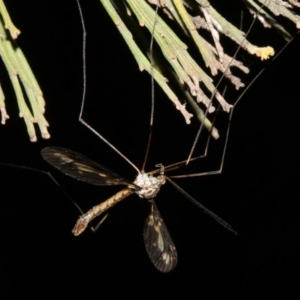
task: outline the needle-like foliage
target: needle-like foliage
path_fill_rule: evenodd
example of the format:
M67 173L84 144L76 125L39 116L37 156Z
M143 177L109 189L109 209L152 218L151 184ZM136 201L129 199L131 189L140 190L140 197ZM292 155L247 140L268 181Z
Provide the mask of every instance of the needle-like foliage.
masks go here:
M245 37L245 33L232 24L223 16L206 0L99 0L102 4L124 39L138 64L140 71L146 70L160 86L183 116L188 125L191 121L191 117L195 116L212 134L213 138L218 138L218 132L212 125L203 110L199 107L199 103L211 114L215 109L210 99L214 97L220 104L224 111L230 112L231 106L218 91L218 85L212 77L221 72L237 90L245 85L238 76L232 73L232 68L237 68L245 74L250 70L234 57L230 56L220 40L220 35L224 35L236 43L249 53L258 56L262 60L267 59L275 53L271 46L259 47L252 44ZM37 140L34 123L38 124L43 138L49 138L48 124L44 116L45 103L42 92L32 71L22 51L15 41L20 32L13 24L2 0L0 0L0 55L7 70L16 94L19 110L19 115L24 118L31 142ZM280 15L295 23L297 28L300 28L299 16L292 11L300 5L296 0L244 0L246 7L255 15L264 27L273 27L281 34L284 39L288 40L292 37L275 18ZM5 124L9 117L6 110L4 99L4 93L0 86L0 101L1 123ZM155 47L153 55L148 52L152 33L155 41L159 48ZM183 96L189 107L179 101ZM159 14L155 10L156 6L160 7ZM198 53L193 52L189 49L197 49ZM185 43L181 40L185 35ZM28 108L26 97L30 104Z
M45 108L45 103L42 92L34 75L22 51L15 40L21 32L13 24L4 4L2 0L0 0L0 55L6 68L16 94L17 101L19 109L19 116L23 118L26 124L30 140L33 142L37 141L36 131L35 133L34 123L37 123L40 129L42 137L46 139L50 137L47 129L48 124L44 116ZM5 124L9 117L6 110L4 99L5 99L4 94L0 84L0 100L1 124ZM28 106L25 100L25 96L29 100L30 108Z

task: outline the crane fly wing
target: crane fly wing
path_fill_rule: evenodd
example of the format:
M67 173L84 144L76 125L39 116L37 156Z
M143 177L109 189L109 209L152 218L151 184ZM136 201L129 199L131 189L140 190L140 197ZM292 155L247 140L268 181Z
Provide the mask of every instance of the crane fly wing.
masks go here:
M138 187L130 181L125 179L104 167L80 154L74 151L68 149L56 147L50 147L44 148L41 152L41 154L45 160L53 166L58 169L65 174L76 179L90 184L97 185L125 185L137 189Z
M174 244L166 226L154 202L151 200L151 210L149 216L146 218L144 228L144 241L146 248L146 250L153 265L160 271L165 273L170 271L176 267L177 261L177 253L176 248Z

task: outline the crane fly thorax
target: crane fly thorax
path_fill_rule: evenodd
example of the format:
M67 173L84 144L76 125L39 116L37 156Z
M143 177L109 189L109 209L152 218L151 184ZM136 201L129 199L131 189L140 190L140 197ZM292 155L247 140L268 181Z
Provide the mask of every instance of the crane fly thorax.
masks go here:
M149 174L143 173L139 173L134 183L140 187L141 189L136 191L137 195L142 198L151 199L156 196L156 195L159 191L162 184L163 185L166 181L165 176L161 174L160 176L155 177Z

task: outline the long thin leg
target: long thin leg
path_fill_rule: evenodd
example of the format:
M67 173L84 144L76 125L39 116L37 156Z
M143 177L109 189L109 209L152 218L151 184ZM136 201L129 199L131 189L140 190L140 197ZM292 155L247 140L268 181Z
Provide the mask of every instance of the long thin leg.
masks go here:
M144 171L147 161L150 149L152 138L153 128L154 118L155 98L155 88L153 72L154 64L153 53L154 33L157 21L158 7L160 6L156 6L154 22L151 36L150 47L150 56L151 68L150 72L151 78L151 108L150 115L149 134L148 139L144 161L142 167L142 172Z
M211 140L211 134L208 134L208 135L203 153L201 155L194 157L190 159L190 162L199 160L204 158L207 157L209 147ZM164 171L167 172L168 172L179 169L179 168L187 166L186 162L188 161L184 160L165 166L164 167ZM150 174L152 174L152 175L160 173L160 169L156 169L158 170L151 171ZM216 113L212 122L212 128L214 128L214 124L216 119L217 113ZM221 105L217 106L220 107L220 106Z
M232 118L234 110L237 105L251 86L262 73L265 69L264 67L252 80L243 91L236 101L233 105L229 115L228 123L226 133L225 141L221 157L221 161L219 169L210 171L188 174L177 175L169 176L171 178L181 178L198 177L212 175L221 174L223 170L224 162L227 149ZM196 145L198 141L202 128L200 127L195 139L188 158L185 164L189 164L189 162L200 159L202 156L197 156L193 158L191 157L194 151ZM250 32L255 22L255 18L254 18L245 36L245 40ZM242 45L242 43L238 48L236 52L233 57L233 59L236 57ZM170 166L166 166L166 171L170 170L174 170L176 168L167 168ZM220 81L224 78L224 73L217 85L218 88ZM273 58L274 61L281 52L281 51ZM260 8L261 10L265 4L263 3ZM184 162L177 163L181 165ZM258 10L257 15L260 14Z
M211 175L221 174L223 170L224 162L227 148L229 135L231 125L231 121L233 113L235 106L238 102L236 102L236 103L232 108L230 113L229 118L228 124L226 132L225 142L222 153L220 166L218 170L215 170L206 172L187 174L182 175L178 175L168 176L171 178L182 178L197 177Z
M87 90L86 83L86 36L87 34L85 24L81 7L79 0L77 0L77 3L79 11L82 27L83 34L82 45L82 51L83 67L82 72L83 70L83 89L82 98L79 116L78 119L80 123L81 123L97 136L110 147L117 153L125 160L140 174L140 170L122 153L98 132L83 119L82 117L84 109L86 97L86 88Z
M15 168L17 169L26 170L32 172L33 172L44 175L50 178L51 180L63 193L70 201L79 211L79 212L83 214L83 212L81 208L79 206L72 198L63 188L54 177L50 172L45 171L38 169L30 167L17 165L8 163L1 163L0 161L0 165L4 166L5 167Z
M222 75L216 86L214 91L212 94L209 105L207 107L205 114L205 119L209 111L209 109L212 104L212 102L217 92L217 90L224 78L227 71L236 57L240 50L243 45L244 42L247 38L257 18L253 18L253 20L247 32L243 41L239 46L236 51L228 65L225 71ZM189 154L187 160L186 164L190 164L189 163L192 157L197 144L201 133L203 128L203 122L200 126L193 143ZM264 7L266 0L260 7L256 14L257 15L259 14L260 10ZM247 86L251 86L254 81L253 81ZM232 113L234 107L232 107L231 111L231 115ZM235 103L235 105L237 104L239 100ZM230 119L231 121L231 117L230 115Z
M189 200L197 206L204 212L214 219L215 220L221 225L227 229L235 234L237 234L237 232L226 222L221 218L219 217L204 206L186 192L179 186L173 181L168 177L166 175L166 179L181 193Z
M223 170L224 162L227 149L232 118L235 107L236 107L250 87L265 70L267 68L263 68L253 79L250 83L243 91L233 106L229 115L228 126L226 132L226 137L221 159L221 163L219 169L211 171L205 172L188 174L169 176L171 178L180 178L199 177L204 176L221 174ZM274 60L277 58L288 45L291 41L290 42L285 45L285 47L272 59ZM191 158L190 161L197 160L201 158L201 156ZM173 168L168 169L169 166L168 166L164 168L167 172L169 170L173 170ZM181 164L184 162L181 162L177 164Z

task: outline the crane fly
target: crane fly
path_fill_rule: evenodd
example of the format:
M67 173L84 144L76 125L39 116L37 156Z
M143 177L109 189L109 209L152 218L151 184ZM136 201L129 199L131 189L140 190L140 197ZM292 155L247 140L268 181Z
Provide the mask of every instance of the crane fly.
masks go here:
M167 181L170 183L189 200L195 204L216 221L231 232L236 233L229 224L201 204L181 188L169 177L165 175L165 172L176 169L180 166L186 164L187 160L164 167L162 164L156 165L157 169L148 173L143 172L147 160L151 137L150 133L145 157L142 169L140 170L124 155L105 138L91 126L82 118L83 110L85 103L86 86L85 45L85 26L80 5L77 0L83 29L83 72L84 86L80 112L79 117L79 121L101 139L131 165L135 168L138 174L135 180L131 181L109 170L105 167L78 153L68 149L57 147L49 147L42 150L41 154L46 161L66 175L78 180L94 185L105 186L123 185L125 188L103 202L95 206L79 217L72 231L75 236L80 235L88 226L91 221L97 217L105 213L116 204L134 193L146 200L150 203L150 211L145 221L144 226L143 238L147 253L154 266L161 272L168 272L174 269L177 263L178 259L177 251L170 234L159 212L154 200L160 189ZM222 157L221 166L219 171L191 174L191 176L201 176L221 173L227 144L229 130L228 126ZM152 75L152 102L154 99L154 84ZM196 157L189 157L188 161L198 160L201 156ZM189 177L189 175L170 176L173 178ZM153 121L153 110L151 113L150 129ZM150 50L152 52L153 35L153 31ZM231 119L233 108L229 118ZM208 140L205 152L208 146ZM150 59L152 63L152 55Z
M87 227L92 220L104 213L113 206L127 197L134 193L150 202L151 206L150 212L145 221L143 236L146 250L153 265L161 272L169 272L177 265L177 253L176 248L165 224L155 204L154 199L161 187L167 180L176 185L171 179L164 174L164 166L158 165L159 169L148 173L139 172L136 178L133 182L122 177L97 163L74 151L68 149L56 147L49 147L44 149L40 152L46 161L66 175L87 183L101 186L124 185L127 187L98 205L95 206L87 212L80 216L73 229L72 233L76 236L80 235ZM202 210L213 218L224 227L235 233L231 226L224 221L205 207L199 204ZM160 174L155 177L156 173Z
M146 200L150 203L150 211L144 223L144 231L143 235L145 247L149 257L154 266L161 272L168 272L174 269L177 263L178 257L176 249L169 232L159 212L154 200L160 189L167 181L170 183L190 201L195 204L216 221L231 232L236 233L229 224L201 204L175 183L171 178L209 175L221 173L228 139L229 127L228 127L219 171L215 171L186 175L173 176L169 177L165 175L165 172L173 170L186 163L200 158L203 156L193 157L189 156L188 160L170 165L165 167L161 164L157 165L155 170L147 173L144 170L148 155L152 133L150 133L146 153L142 169L140 170L124 155L105 138L84 120L82 116L85 103L86 85L85 38L86 31L81 9L79 2L77 0L83 29L83 93L79 117L79 121L101 139L131 165L134 167L138 174L134 181L128 180L80 154L68 149L56 147L49 147L42 150L41 154L46 161L66 175L78 180L94 185L104 186L123 185L125 188L103 202L95 206L79 217L72 231L75 236L80 235L88 226L93 219L104 214L112 207L116 204L134 193ZM153 124L153 115L154 89L153 76L151 76L152 82L152 108L150 122L150 132ZM150 48L150 52L152 51L153 33ZM154 30L156 21L154 21L153 32ZM152 53L150 58L152 66ZM233 107L229 119L231 119ZM209 141L208 139L206 150L208 146ZM194 145L191 152L193 152Z

